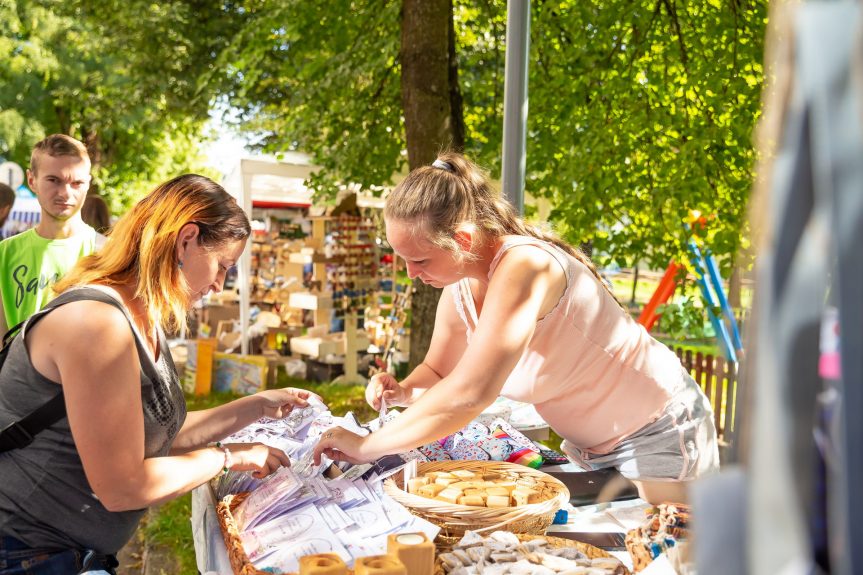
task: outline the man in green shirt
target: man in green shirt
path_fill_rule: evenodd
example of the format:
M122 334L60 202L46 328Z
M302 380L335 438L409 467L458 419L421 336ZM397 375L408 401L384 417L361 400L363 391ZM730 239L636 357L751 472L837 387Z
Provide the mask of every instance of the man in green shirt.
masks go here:
M0 321L1 334L42 308L53 296L52 286L61 277L83 256L95 252L97 235L94 229L83 222L80 213L90 185L90 161L85 145L68 135L54 134L39 142L33 149L30 168L27 172L28 185L37 197L41 210L41 220L36 227L0 242L0 295L4 312Z

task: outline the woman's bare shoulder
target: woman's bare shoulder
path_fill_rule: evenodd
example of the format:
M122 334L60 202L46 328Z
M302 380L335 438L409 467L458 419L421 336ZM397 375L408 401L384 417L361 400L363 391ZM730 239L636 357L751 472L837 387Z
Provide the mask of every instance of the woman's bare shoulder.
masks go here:
M58 341L74 341L87 342L94 344L101 342L108 342L117 338L124 340L132 336L129 323L123 311L112 304L96 300L79 300L64 304L51 311L27 333L51 333L54 339Z

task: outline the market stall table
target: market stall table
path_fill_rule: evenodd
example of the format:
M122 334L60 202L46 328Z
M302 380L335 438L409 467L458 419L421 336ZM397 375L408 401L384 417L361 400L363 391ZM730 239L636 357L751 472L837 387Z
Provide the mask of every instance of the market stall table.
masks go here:
M198 569L202 575L231 575L232 571L223 540L216 510L216 501L209 484L205 484L192 491L192 528ZM551 535L570 533L624 533L642 522L649 504L639 499L626 501L588 505L576 507L569 505L565 507L568 514L568 523L551 526L547 532ZM632 569L632 562L627 551L609 551L609 553L621 560L628 568ZM555 466L555 469L572 470L575 466Z

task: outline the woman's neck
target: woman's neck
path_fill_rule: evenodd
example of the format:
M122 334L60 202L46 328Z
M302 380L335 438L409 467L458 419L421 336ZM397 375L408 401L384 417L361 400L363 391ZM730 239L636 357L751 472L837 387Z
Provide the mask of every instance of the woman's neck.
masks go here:
M504 238L498 236L484 241L471 251L476 258L472 261L466 261L464 269L465 274L468 278L475 279L486 287L489 281L489 272L493 261L504 242Z
M148 315L146 306L142 300L135 295L135 287L127 284L119 284L110 286L101 286L110 290L117 294L129 312L137 329L146 342L152 354L155 358L157 352L156 348L157 344L154 327Z

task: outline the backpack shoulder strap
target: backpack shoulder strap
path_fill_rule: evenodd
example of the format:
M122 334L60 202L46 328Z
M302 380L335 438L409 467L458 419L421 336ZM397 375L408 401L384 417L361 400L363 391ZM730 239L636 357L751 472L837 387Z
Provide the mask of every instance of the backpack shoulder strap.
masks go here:
M61 390L57 395L23 418L8 425L0 432L0 453L15 449L23 448L32 443L35 435L65 417L66 413L64 394Z
M51 399L21 419L11 423L0 431L0 453L28 446L33 440L35 435L57 422L66 415L65 400L62 388L60 392ZM3 337L0 353L0 370L4 364L10 348L15 338L21 331L24 325L30 321L34 324L44 317L51 308L44 308L29 318L12 327Z
M2 342L2 348L5 349L11 342L24 325L27 320L24 320L12 327L3 335ZM1 363L0 367L2 367Z

